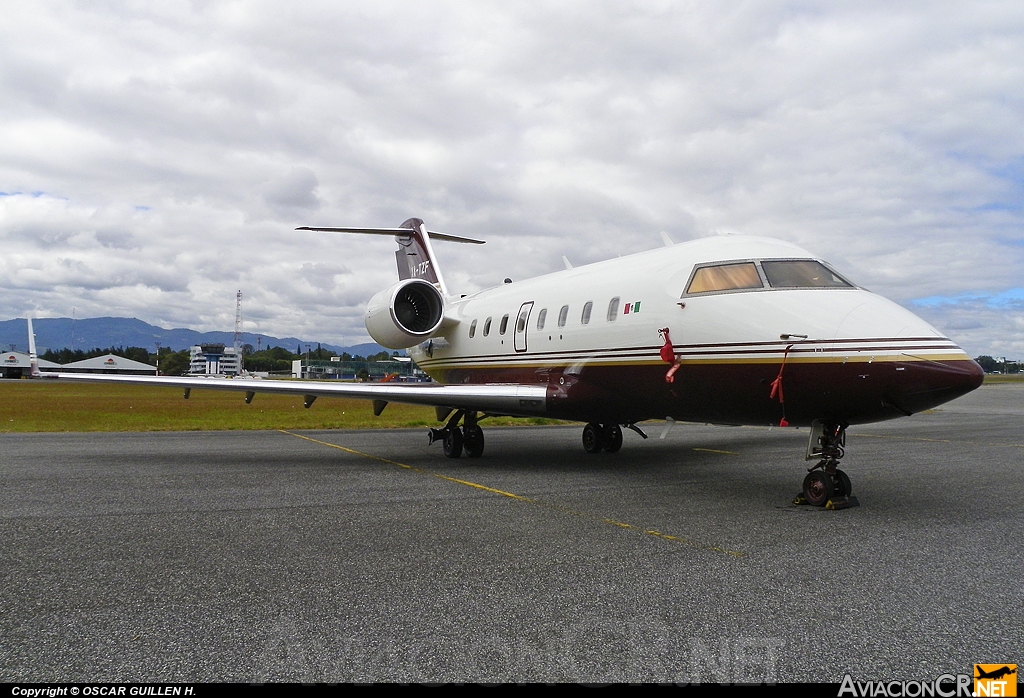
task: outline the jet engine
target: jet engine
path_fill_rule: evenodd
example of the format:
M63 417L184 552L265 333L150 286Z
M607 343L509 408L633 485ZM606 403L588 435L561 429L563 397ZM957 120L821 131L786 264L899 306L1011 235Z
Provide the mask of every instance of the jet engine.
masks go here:
M372 338L379 344L390 349L402 349L411 347L429 338L440 328L444 315L444 302L440 293L433 284L421 279L411 278L401 281L374 296L368 303L365 320L366 329Z

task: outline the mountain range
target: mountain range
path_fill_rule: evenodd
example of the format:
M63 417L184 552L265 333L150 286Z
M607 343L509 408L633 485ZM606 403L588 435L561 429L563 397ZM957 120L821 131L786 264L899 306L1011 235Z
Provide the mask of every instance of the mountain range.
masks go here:
M141 347L156 353L157 343L176 351L198 344L219 342L231 347L234 340L234 332L201 332L186 328L165 329L134 318L102 317L81 319L61 318L40 318L32 320L36 338L37 350L40 354L48 349L58 351L65 348L87 350L111 347ZM314 348L319 344L325 349L337 353L348 352L354 355L372 355L386 350L373 342L346 347L291 337L281 338L244 332L240 343L265 348L277 346L293 351L298 348L305 352L307 344ZM27 327L25 318L0 321L0 349L28 350Z

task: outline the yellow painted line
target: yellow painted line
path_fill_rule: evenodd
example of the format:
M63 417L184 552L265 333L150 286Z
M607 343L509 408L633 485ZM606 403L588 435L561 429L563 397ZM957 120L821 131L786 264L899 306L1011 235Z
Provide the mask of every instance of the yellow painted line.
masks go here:
M460 484L474 488L518 500L533 503L532 499L504 491L479 484L426 471L422 471L440 479Z
M622 522L611 519L606 518L602 521L611 525L618 526L624 528L633 528L633 526L627 523Z
M694 447L692 450L696 451L714 453L732 455L741 455L737 452L730 451L714 449Z
M870 438L889 439L896 439L927 442L942 443L953 443L953 441L945 439L934 439L919 437L896 436L856 433L849 435L854 436Z
M959 440L937 439L918 437L897 436L859 433L851 433L848 435L860 437L886 439L916 441L936 443L952 443L976 445L1005 446L1015 448L1024 448L1024 444L992 441Z
M417 468L381 457L368 454L338 445L322 441L291 432L280 428L278 431L291 436L336 449L382 462L398 466L409 470L420 471Z
M523 502L588 520L595 521L627 529L640 530L645 534L666 540L725 554L735 557L745 557L742 552L696 542L679 536L668 535L652 530L644 530L630 524L607 518L599 518L553 504L547 503L473 482L447 476L339 445L298 434L279 428L281 433L348 453L396 466L415 472Z
M464 485L514 499L529 502L534 501L525 497L468 481L453 478L398 462L335 444L315 439L285 430L278 430L279 432L318 444L343 451L352 454L393 465L416 472L429 475L444 480Z

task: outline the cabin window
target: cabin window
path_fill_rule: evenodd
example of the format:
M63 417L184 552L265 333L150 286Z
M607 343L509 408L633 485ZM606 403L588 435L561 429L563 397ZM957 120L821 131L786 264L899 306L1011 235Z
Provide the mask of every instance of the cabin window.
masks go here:
M506 332L509 318L509 314L505 314L500 321L499 332L500 335L504 335Z
M528 317L531 307L522 308L518 317L516 325L516 333L522 333L525 331Z
M490 316L485 321L483 329L483 335L484 337L488 336L490 331L492 319Z
M607 322L614 322L618 315L618 309L620 302L620 297L614 297L610 302L608 306L607 313Z
M546 323L547 308L545 308L540 310L537 321L537 330L543 330Z
M590 300L584 304L581 316L581 324L585 325L589 323L591 317L591 313L593 304Z
M695 271L686 291L688 293L699 293L760 288L764 287L754 262L724 264L701 267Z
M569 310L569 305L564 305L561 309L559 313L558 320L558 328L564 327L566 323Z
M812 260L792 260L790 261L762 261L761 265L771 287L776 288L851 288L852 285L819 262Z
M470 325L469 334L469 338L473 338L475 336L477 325L477 321L475 318Z

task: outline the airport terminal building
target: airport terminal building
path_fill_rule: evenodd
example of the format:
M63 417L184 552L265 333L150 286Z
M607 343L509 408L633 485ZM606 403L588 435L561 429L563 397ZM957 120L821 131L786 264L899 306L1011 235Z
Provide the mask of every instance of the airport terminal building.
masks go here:
M228 347L220 343L209 343L190 347L190 375L225 375L236 376L241 375L243 367L242 356L239 350L233 347Z

